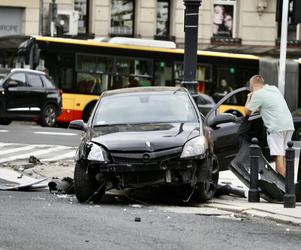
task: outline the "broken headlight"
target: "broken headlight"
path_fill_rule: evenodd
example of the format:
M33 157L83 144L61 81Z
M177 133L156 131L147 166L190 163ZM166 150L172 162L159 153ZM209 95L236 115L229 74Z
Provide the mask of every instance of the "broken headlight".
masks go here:
M106 162L108 158L106 153L104 149L100 146L94 143L91 142L87 144L87 159L91 161Z
M191 157L200 156L204 154L208 148L208 144L206 138L203 136L199 136L195 138L194 138L184 144L183 151L182 150L181 158L186 158Z

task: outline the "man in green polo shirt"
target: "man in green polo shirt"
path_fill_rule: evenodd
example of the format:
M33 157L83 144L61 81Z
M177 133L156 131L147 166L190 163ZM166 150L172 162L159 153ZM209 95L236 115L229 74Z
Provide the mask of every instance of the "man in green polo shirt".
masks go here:
M263 77L259 75L254 75L250 80L250 89L251 91L248 96L245 106L245 112L247 116L251 115L254 112L259 111L263 120L264 124L267 129L267 140L270 151L271 156L275 156L276 168L277 172L284 176L285 176L285 150L287 146L287 142L290 141L294 130L294 126L292 116L290 111L284 98L281 93L277 87L271 85L265 84Z

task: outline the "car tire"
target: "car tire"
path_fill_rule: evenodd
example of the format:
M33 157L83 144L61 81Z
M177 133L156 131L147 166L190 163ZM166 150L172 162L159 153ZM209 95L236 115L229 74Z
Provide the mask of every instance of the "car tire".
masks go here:
M217 188L219 176L219 165L216 156L210 156L212 157L211 162L212 162L212 166L211 175L212 177L210 181L206 181L198 183L197 184L195 192L195 198L201 202L205 202L213 198Z
M56 123L57 111L56 107L52 104L48 104L46 105L45 105L42 111L41 121L41 125L47 127L54 127Z
M101 185L98 181L97 181L94 174L90 172L89 171L88 167L80 163L76 163L74 173L74 187L76 196L79 202L83 203L92 201L93 202L99 202L103 196L104 195L106 186L104 181Z
M12 120L4 118L0 118L0 125L9 125L12 121Z

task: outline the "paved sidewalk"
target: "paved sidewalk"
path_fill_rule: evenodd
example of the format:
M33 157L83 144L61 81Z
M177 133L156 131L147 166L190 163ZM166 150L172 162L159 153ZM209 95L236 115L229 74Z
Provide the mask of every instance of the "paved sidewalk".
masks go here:
M241 213L246 215L260 217L269 219L283 223L295 224L301 226L301 202L296 202L296 208L284 208L283 204L270 203L262 199L261 198L259 203L252 203L248 202L248 198L239 198L234 196L229 195L225 195L217 198L215 198L202 206L209 207L229 211L237 213ZM220 179L219 183L224 184L229 184L235 187L243 188L247 197L248 193L248 188L230 171L220 172Z

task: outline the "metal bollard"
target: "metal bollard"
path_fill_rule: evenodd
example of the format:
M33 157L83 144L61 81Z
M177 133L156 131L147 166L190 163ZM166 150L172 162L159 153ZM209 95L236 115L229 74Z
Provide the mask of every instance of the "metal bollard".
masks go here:
M288 148L286 150L286 169L285 186L284 205L285 208L295 208L296 204L295 186L294 183L294 164L295 152L293 148L293 141L292 143L291 141L287 143Z
M256 138L252 138L252 143L250 146L250 188L248 192L248 201L251 202L259 202L260 200L258 185L258 174L259 162L260 148L258 144L258 139Z

